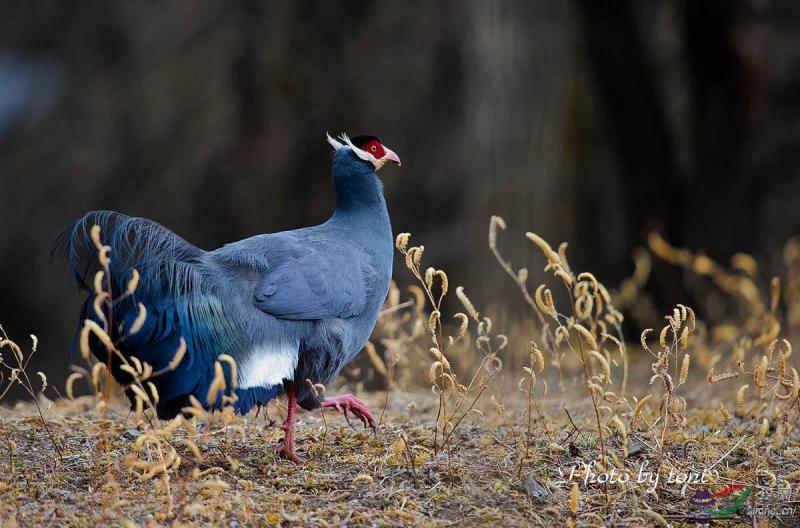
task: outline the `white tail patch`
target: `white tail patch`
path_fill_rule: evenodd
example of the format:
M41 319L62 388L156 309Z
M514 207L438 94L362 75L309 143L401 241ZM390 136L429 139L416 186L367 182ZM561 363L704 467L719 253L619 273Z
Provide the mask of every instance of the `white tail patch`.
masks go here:
M254 348L247 353L239 368L239 388L244 389L255 387L268 387L281 384L284 379L293 379L298 361L298 343L268 343Z

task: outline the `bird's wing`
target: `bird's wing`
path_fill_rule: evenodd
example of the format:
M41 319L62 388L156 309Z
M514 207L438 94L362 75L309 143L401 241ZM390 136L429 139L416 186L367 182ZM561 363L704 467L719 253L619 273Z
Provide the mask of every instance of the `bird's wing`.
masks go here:
M283 319L312 320L355 317L365 310L372 276L376 273L363 253L340 242L335 245L329 244L306 246L287 255L267 273L263 273L257 281L254 293L254 303L260 310Z

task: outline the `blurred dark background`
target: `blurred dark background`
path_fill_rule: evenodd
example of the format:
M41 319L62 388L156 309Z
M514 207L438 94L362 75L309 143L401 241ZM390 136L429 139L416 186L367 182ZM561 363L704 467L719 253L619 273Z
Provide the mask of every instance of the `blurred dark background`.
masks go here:
M102 208L155 219L205 249L252 235L318 223L331 213L330 152L323 133L374 133L403 158L403 168L382 171L395 232L410 231L426 248L426 263L444 268L481 305L507 297L511 310L523 305L487 250L486 233L490 214L502 214L511 226L501 242L514 264L540 270L545 263L522 236L529 229L554 242L568 240L574 268L591 270L610 286L632 273L631 252L655 228L674 244L702 250L724 263L734 252L747 251L768 263L800 225L800 3L795 0L460 1L378 2L354 1L30 1L0 1L0 321L14 337L37 333L42 344L37 366L54 377L65 369L80 299L62 268L49 260L50 246L61 230L87 210ZM659 304L685 301L681 285L668 270L656 274L649 288ZM407 280L405 269L397 265L397 276Z

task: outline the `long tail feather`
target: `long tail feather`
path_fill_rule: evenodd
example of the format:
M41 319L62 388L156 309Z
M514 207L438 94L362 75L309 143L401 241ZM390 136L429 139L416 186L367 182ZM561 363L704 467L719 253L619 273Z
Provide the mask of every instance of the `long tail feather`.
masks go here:
M92 273L97 267L97 251L91 239L90 231L93 225L100 226L102 243L111 247L112 281L116 286L124 288L133 268L137 269L141 277L139 295L147 296L169 294L176 297L191 291L196 291L199 285L192 267L205 252L191 244L160 224L143 218L131 217L111 211L95 211L86 214L72 225L58 240L54 248L54 255L60 253L65 260L75 281L81 288L89 290Z

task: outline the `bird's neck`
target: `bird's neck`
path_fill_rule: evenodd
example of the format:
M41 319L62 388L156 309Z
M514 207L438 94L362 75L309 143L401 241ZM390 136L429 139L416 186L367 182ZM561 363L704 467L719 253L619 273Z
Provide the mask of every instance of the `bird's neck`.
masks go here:
M373 229L380 231L385 228L390 232L388 211L380 182L375 176L372 185L358 185L358 189L351 188L343 189L337 186L336 210L331 218L332 222L348 225L354 227Z
M383 185L375 172L369 164L359 159L348 149L339 149L334 156L333 171L333 182L336 193L336 209L329 223L340 229L358 232L360 237L373 241L376 246L387 240L391 247L392 235L388 212L383 192Z

